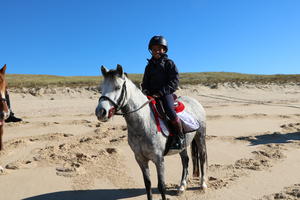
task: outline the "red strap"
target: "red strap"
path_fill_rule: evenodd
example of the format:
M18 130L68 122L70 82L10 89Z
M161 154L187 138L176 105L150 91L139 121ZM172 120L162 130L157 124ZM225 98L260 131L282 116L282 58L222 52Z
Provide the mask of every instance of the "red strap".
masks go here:
M155 121L156 121L157 129L160 133L161 132L161 128L159 120L159 115L158 111L157 111L155 106L154 106L156 103L155 99L153 97L149 96L147 96L148 99L152 99L152 102L151 100L150 104L154 113Z
M159 114L155 106L156 102L154 98L150 96L148 96L146 97L150 100L151 98L152 100L150 103L151 106L154 113L154 115L157 127L157 129L160 133L162 131L159 120ZM174 108L176 112L176 113L181 112L185 109L185 107L183 103L179 101L178 100L178 105ZM170 135L173 135L171 132Z

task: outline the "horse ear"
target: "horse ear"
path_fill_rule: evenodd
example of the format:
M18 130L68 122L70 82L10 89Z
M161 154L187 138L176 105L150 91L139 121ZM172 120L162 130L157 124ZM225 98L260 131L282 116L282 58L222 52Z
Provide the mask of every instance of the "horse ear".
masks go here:
M124 77L124 74L122 66L119 64L117 64L117 69L116 69L118 73L120 76L120 77Z
M6 68L6 64L4 64L4 66L0 69L0 73L3 74L5 74Z
M108 70L103 64L101 67L101 71L103 76L107 76L106 75L108 71Z

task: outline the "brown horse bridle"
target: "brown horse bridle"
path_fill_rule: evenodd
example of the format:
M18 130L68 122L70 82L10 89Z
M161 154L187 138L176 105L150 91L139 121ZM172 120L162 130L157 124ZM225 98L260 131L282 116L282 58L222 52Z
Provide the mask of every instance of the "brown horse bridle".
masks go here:
M3 102L7 102L7 99L2 97L0 97L0 101Z
M8 109L7 100L7 99L2 97L2 95L0 95L1 108L1 112L5 113L5 107L7 107ZM2 120L1 118L1 120L0 124L2 128L5 119L4 115Z

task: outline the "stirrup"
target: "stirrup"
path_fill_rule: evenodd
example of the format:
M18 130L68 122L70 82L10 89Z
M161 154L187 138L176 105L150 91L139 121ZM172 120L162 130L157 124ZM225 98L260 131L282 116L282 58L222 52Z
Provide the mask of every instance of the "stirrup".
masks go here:
M177 138L172 138L174 139L170 145L169 149L172 150L180 150L184 148L186 146L184 145L185 143L184 139L183 139L179 137ZM177 141L174 141L175 140Z

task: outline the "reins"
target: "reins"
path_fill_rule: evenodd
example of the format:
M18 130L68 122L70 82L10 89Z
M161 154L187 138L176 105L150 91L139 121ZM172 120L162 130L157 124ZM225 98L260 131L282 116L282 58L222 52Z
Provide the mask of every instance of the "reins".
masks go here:
M154 99L152 98L150 99L143 104L143 105L136 109L135 110L123 113L124 112L120 113L115 113L115 115L122 115L122 116L133 113L138 111L144 107L148 104Z
M122 115L122 116L133 113L138 111L144 107L148 104L153 100L155 99L151 98L138 108L134 110L126 112L121 112L117 113L124 107L124 102L127 95L126 86L126 81L125 81L122 87L122 90L119 98L116 104L111 98L102 95L99 99L99 102L102 99L107 100L111 103L112 103L115 109L115 115Z

